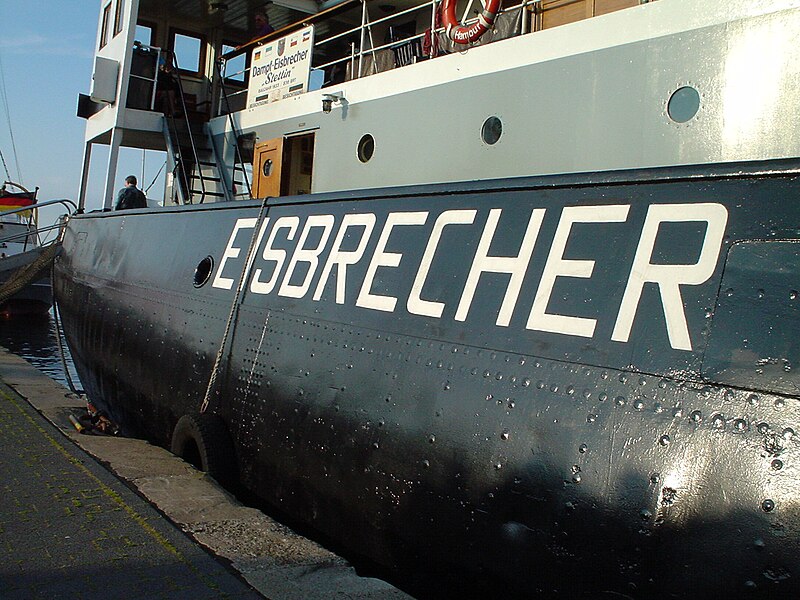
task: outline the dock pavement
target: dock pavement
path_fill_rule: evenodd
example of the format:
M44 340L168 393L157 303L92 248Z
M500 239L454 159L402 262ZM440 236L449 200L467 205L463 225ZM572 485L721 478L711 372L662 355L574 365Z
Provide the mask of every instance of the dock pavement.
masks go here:
M293 600L412 600L409 596L382 580L359 576L345 560L312 541L302 537L259 511L242 505L213 480L165 450L137 439L79 434L68 419L86 410L83 400L18 357L0 348L0 595L3 599L68 598L189 598L196 600L211 598Z

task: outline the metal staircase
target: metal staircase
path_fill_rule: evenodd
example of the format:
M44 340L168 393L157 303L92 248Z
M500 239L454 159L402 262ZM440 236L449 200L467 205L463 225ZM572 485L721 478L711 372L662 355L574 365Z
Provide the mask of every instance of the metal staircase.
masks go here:
M194 119L185 112L183 117L165 115L163 127L167 153L167 165L173 176L172 200L178 204L203 203L209 201L233 201L233 194L223 178L222 171L212 145L208 137L203 131L203 121Z
M205 130L206 117L188 106L178 70L173 68L173 73L177 83L179 108L171 114L165 114L163 120L163 131L167 153L167 166L172 175L172 185L171 200L177 204L189 204L222 201L230 201L234 199L233 186L226 181L225 174L212 142Z

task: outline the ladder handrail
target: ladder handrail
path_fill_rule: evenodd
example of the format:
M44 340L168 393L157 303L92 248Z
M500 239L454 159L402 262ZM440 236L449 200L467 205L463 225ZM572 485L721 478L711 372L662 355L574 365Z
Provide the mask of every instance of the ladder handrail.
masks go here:
M239 144L239 135L237 131L236 125L231 108L229 98L226 89L224 79L223 66L224 58L222 57L214 63L217 69L217 75L219 78L222 97L225 103L226 112L234 139L233 147L234 145L236 159L233 166L234 178L235 179L236 164L241 164L245 184L247 188L248 195L252 196L252 190L248 176L244 167L245 163L241 155Z
M178 187L179 193L184 204L192 204L191 184L182 156L179 133L173 117L164 114L163 129L167 150L167 156L168 160L171 164L171 171L174 178L176 169L179 177Z
M199 167L199 159L186 104L180 72L173 53L167 53L167 59L170 63L170 66L174 69L173 74L177 83L183 119L186 123L189 140L189 145L191 149L197 170L198 177L200 181L201 191L200 204L204 201L206 194L205 180ZM187 177L187 191L189 198L189 203L192 203L193 194ZM182 155L180 152L179 157L181 163L182 171L186 171ZM170 117L175 124L175 117L173 113ZM175 128L176 138L178 137L177 127Z

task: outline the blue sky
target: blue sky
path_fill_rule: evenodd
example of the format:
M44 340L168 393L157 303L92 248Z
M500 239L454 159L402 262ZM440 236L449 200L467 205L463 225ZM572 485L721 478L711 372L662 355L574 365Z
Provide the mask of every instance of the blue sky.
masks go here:
M40 186L39 199L63 197L77 198L82 158L84 121L75 115L78 92L88 92L91 76L94 44L99 3L89 0L1 0L0 5L0 21L3 25L3 34L0 38L0 53L13 134L16 143L22 182L27 187ZM18 178L5 112L0 101L0 146L13 178ZM5 173L0 166L0 177L5 178Z
M78 93L89 93L100 0L0 0L0 21L3 25L3 33L0 37L0 59L23 186L31 189L39 185L39 200L67 197L77 202L82 162L85 121L76 116ZM102 205L102 186L100 182L107 154L106 147L94 146L92 180L87 199L87 209L98 208ZM0 146L14 180L19 181L3 103L0 96ZM141 178L142 152L122 149L118 174L121 188L125 174L133 173ZM164 161L157 153L147 152L146 175L143 187L147 186ZM150 195L159 199L162 189L157 184ZM5 172L0 164L0 180L6 180Z

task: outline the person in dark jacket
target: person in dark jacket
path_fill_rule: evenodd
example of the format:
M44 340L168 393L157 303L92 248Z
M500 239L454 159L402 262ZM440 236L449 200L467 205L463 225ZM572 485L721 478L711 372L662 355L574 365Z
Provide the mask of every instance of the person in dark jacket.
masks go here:
M125 180L125 187L119 191L115 207L115 210L121 210L147 207L147 203L145 194L137 188L137 178L133 175L129 175Z
M179 84L176 72L174 66L173 54L168 50L164 50L159 59L158 77L156 87L156 105L165 115L178 117L182 116L177 109L177 100L179 92Z
M264 12L259 12L254 15L255 34L254 39L260 38L274 32L274 28L271 26L268 15Z

